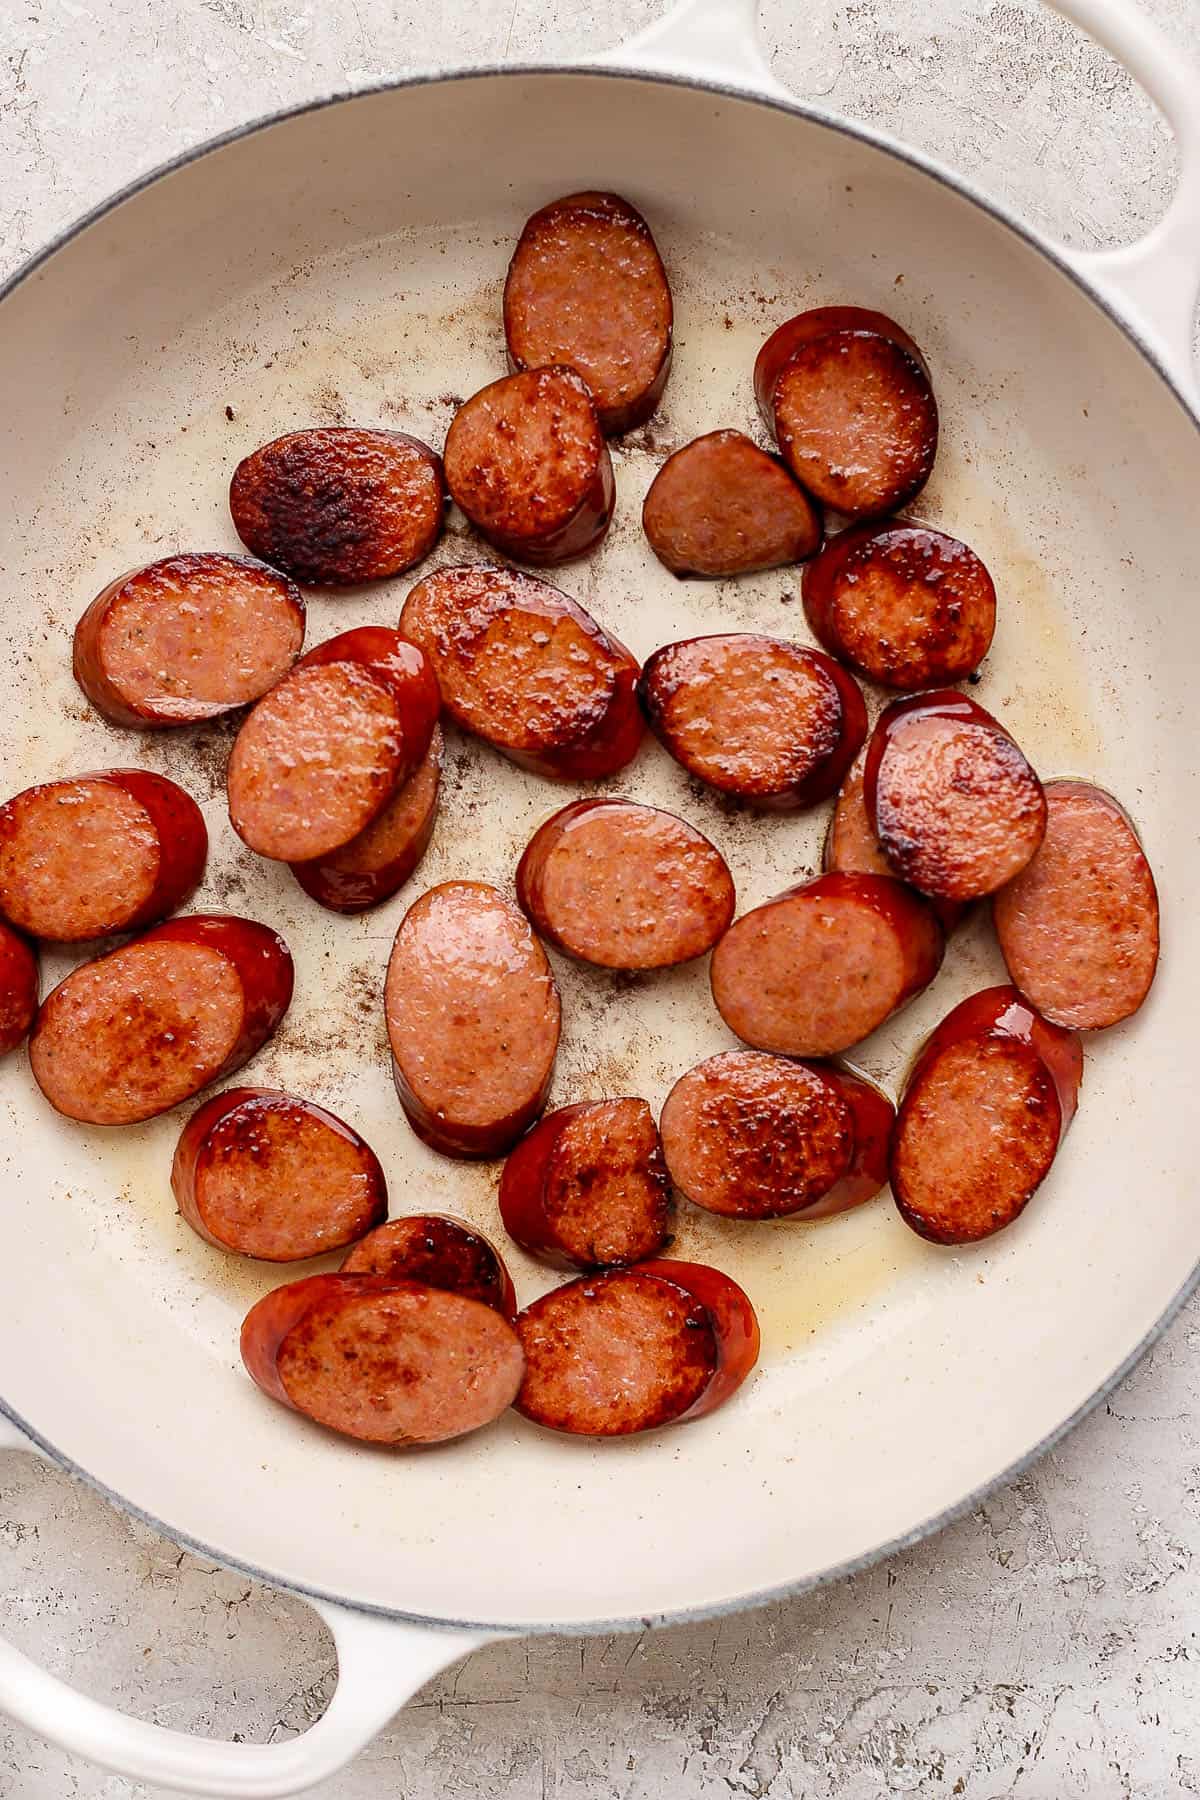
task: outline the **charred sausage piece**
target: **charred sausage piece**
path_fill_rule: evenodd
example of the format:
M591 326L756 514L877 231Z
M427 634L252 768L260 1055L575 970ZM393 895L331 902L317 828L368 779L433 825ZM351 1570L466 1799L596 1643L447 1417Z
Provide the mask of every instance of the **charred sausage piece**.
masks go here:
M423 1141L442 1153L469 1158L487 1158L505 1153L541 1112L547 1096L560 1034L561 1003L545 954L519 910L495 889L479 883L458 880L429 890L410 908L399 928L389 963L384 996L397 1093L412 1128Z
M693 1203L718 1215L750 1221L795 1216L809 1221L847 1210L873 1197L888 1180L888 1150L894 1112L891 1102L867 1080L834 1066L800 1062L754 1052L736 1051L717 1054L690 1070L672 1088L661 1117L663 1150L672 1183Z
M75 969L48 995L39 1012L30 1042L31 1071L47 1099L63 1115L88 1123L115 1125L139 1122L166 1111L243 1066L272 1035L291 1001L293 961L281 937L264 925L232 915L188 915L157 926L130 944Z
M1040 781L1011 736L988 712L954 690L938 690L893 703L878 719L869 745L864 770L864 795L868 817L894 871L922 892L943 899L966 901L992 893L1019 873L1036 853L1046 829L1046 802Z
M904 1221L921 1236L939 1244L965 1244L993 1235L1017 1218L1049 1171L1076 1109L1083 1064L1079 1037L1042 1019L1013 987L1003 986L977 993L961 1003L937 1027L912 1068L900 1105L891 1153L891 1181L894 1198Z
M802 561L818 549L822 536L821 513L780 462L738 431L721 429L694 440L668 458L649 489L643 507L643 527L652 551L664 565L679 575L727 577Z
M609 528L615 499L615 482L609 453L589 388L572 367L552 366L513 375L490 384L463 404L452 421L445 445L446 479L452 496L472 524L501 551L519 561L539 565L557 564L585 554L598 544Z
M521 1382L524 1356L512 1325L494 1308L452 1291L384 1275L334 1273L312 1276L277 1289L255 1304L243 1323L240 1348L244 1364L257 1385L272 1398L347 1437L399 1447L443 1442L492 1423L513 1401Z
M441 459L422 441L401 432L347 427L300 430L271 441L244 459L237 467L230 486L230 511L239 537L253 553L305 584L349 586L393 576L412 567L431 551L442 530L447 503Z
M292 872L305 892L325 908L345 915L360 912L383 902L399 891L417 869L431 840L437 812L444 743L441 729L436 725L428 749L416 768L372 822L340 849L313 861L291 864Z
M74 632L74 678L92 705L114 724L147 729L186 725L212 719L256 700L286 674L301 651L305 629L305 605L299 589L284 576L254 560L219 552L171 556L127 573L110 583L82 615Z
M230 818L236 832L258 855L292 863L321 858L349 843L376 818L426 755L441 706L436 679L422 651L389 628L370 626L345 632L307 653L284 680L255 706L242 726L230 756L227 779Z
M655 651L644 667L638 690L649 725L671 755L693 776L751 806L771 810L791 810L813 804L835 792L866 737L866 706L854 681L826 654L783 640L744 632L684 640Z
M539 578L484 562L440 569L416 585L407 598L400 623L402 632L424 651L436 673L446 712L462 729L485 740L520 765L547 777L577 780L601 779L628 765L639 749L644 731L636 696L638 665L628 650L567 596Z
M172 1167L171 1186L181 1215L201 1237L220 1248L271 1262L297 1261L351 1244L387 1217L387 1190L379 1160L358 1133L320 1106L276 1089L242 1087L226 1090L203 1105L190 1119L179 1139Z
M616 194L584 192L552 202L528 219L510 263L504 293L504 321L510 366L517 371L564 364L578 371L591 391L603 431L610 437L630 430L653 414L665 386L671 358L673 309L666 273L647 223L640 213Z
M48 941L77 942L118 932L138 930L174 910L194 892L203 875L209 842L202 814L190 796L168 778L140 770L112 770L47 783L25 790L0 808L0 911L21 930Z
M891 520L884 523L854 526L832 539L804 571L802 593L808 624L826 649L881 685L907 691L961 681L976 669L989 651L995 627L996 597L993 581L983 562L965 543L913 521Z
M735 890L726 861L706 837L675 815L624 799L577 800L556 814L532 837L517 870L517 899L540 933L567 954L598 966L626 970L661 968L694 959L710 950L733 920Z
M658 1132L648 1105L641 1099L625 1098L565 1106L538 1122L509 1155L500 1184L499 1207L507 1231L522 1248L554 1266L585 1270L644 1261L660 1252L668 1240L672 1208Z
M39 970L35 950L17 933L0 920L0 1055L8 1054L23 1042L29 1031L38 1008Z
M741 917L716 947L710 969L715 1004L729 1028L752 1047L794 1057L834 1055L861 1041L932 980L942 961L945 937L930 907L896 880L868 874L835 873L792 888Z
M923 487L932 469L938 442L938 414L927 363L911 336L887 316L853 307L824 307L801 314L782 325L765 343L755 364L755 392L762 415L795 477L825 504L850 517L874 517L899 509Z
M492 1307L512 1322L518 1313L515 1288L501 1255L485 1236L463 1221L441 1214L419 1214L392 1219L372 1230L352 1248L340 1266L344 1274L373 1274L449 1290Z
M1046 785L1047 829L1040 848L1022 871L993 897L993 914L1000 947L1012 979L1046 1020L1077 1030L1108 1027L1134 1014L1145 1000L1155 974L1159 948L1159 904L1154 877L1130 819L1109 793L1083 781L1065 780Z
M753 1369L759 1350L759 1326L748 1298L729 1277L705 1265L655 1259L634 1269L583 1277L546 1294L518 1316L517 1327L526 1358L526 1373L516 1402L517 1410L539 1425L573 1434L602 1437L627 1435L701 1416L725 1401Z
M895 873L883 852L867 814L863 789L863 761L861 757L844 779L824 843L823 865L825 872L859 872L896 877ZM968 908L964 903L927 896L928 903L936 915L947 937L958 927Z

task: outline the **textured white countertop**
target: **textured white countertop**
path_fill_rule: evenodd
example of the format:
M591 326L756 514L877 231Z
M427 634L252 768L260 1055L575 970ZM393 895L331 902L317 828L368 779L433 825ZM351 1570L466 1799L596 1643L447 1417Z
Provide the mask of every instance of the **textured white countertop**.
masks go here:
M1200 1428L1200 1307L1194 1302L1130 1382L1017 1485L932 1541L853 1580L767 1610L650 1635L504 1645L485 1650L425 1690L346 1774L318 1790L324 1800L432 1800L493 1795L518 1800L864 1800L891 1794L1044 1800L1200 1794ZM548 59L614 43L660 10L647 0L92 0L4 0L0 10L0 276L113 189L178 151L274 108L441 62ZM798 92L932 151L1040 224L1080 244L1118 241L1153 219L1171 185L1172 145L1156 114L1107 58L1029 0L765 0L765 28L778 74ZM292 1735L320 1713L333 1684L332 1644L307 1608L185 1554L64 1476L16 1455L0 1460L0 1579L5 1634L88 1692L180 1729L260 1741ZM0 1795L6 1800L115 1799L147 1793L0 1723ZM1149 9L1180 44L1200 53L1200 0L1154 0Z

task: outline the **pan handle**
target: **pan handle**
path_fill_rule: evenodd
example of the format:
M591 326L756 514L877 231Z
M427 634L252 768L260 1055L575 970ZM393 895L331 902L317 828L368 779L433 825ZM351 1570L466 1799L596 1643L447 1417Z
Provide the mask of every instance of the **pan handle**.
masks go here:
M322 1600L308 1601L328 1625L337 1650L338 1682L333 1698L320 1720L296 1739L269 1745L239 1744L190 1735L137 1719L80 1693L9 1644L0 1639L0 1711L47 1740L128 1777L173 1790L231 1800L273 1800L301 1792L341 1770L429 1678L500 1634L441 1628L351 1610ZM0 1414L0 1447L47 1454Z

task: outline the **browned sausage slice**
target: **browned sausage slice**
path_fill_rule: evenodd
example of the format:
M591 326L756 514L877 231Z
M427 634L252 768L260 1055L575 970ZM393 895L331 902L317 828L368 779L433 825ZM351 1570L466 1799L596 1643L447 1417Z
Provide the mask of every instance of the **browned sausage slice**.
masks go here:
M204 873L208 842L203 816L192 798L168 778L142 770L111 770L53 782L24 790L0 809L0 911L20 929L45 940L72 942L144 927L174 910L193 893Z
M300 430L271 441L244 459L237 467L230 486L230 511L239 537L253 553L307 584L352 585L397 575L421 560L435 545L443 525L446 501L441 460L424 442L401 432L347 427Z
M712 991L719 1013L733 1032L755 1048L793 1056L824 1056L838 1053L863 1040L936 975L942 960L945 937L930 908L896 880L868 874L829 874L790 890L739 918L716 948L711 965Z
M450 1290L495 1308L511 1322L518 1312L513 1281L499 1252L481 1232L446 1214L420 1214L396 1218L378 1226L352 1248L341 1265L342 1273L375 1274Z
M188 915L159 925L132 943L75 969L45 998L30 1041L31 1068L39 1086L55 1110L79 1121L108 1125L131 1124L162 1113L245 1064L274 1032L291 1001L293 961L282 939L265 925L227 915Z
M1154 878L1131 821L1113 797L1091 784L1067 779L1046 785L1047 829L1042 844L1025 868L994 896L993 913L1001 950L1013 981L1047 1020L1078 1030L1108 1027L1135 1013L1146 998L1156 970L1159 946L1159 905Z
M608 529L614 505L615 483L610 456L591 395L583 379L572 368L555 366L513 375L490 384L463 404L452 421L445 445L446 480L454 500L485 538L518 561L546 566L580 556L598 544Z
M855 526L834 537L804 571L802 590L808 624L825 648L877 682L903 691L931 687L963 680L979 666L990 648L995 626L996 596L991 576L979 557L964 543L912 520Z
M535 833L516 871L518 900L541 934L570 955L599 966L627 970L659 968L685 962L708 952L728 927L736 905L733 883L725 860L705 836L674 815L626 800L580 800L559 811Z
M386 1017L398 1095L414 1132L437 1151L465 1157L490 1157L504 1153L533 1121L545 1105L559 1040L561 1013L559 997L545 954L519 910L495 889L481 883L456 881L431 889L411 906L399 928L388 966L385 996Z
M1048 1173L1075 1111L1083 1064L1079 1037L1042 1019L1013 987L997 987L972 995L949 1014L931 1036L911 1071L900 1105L891 1156L891 1188L902 1217L919 1235L937 1243L960 1244L984 1239L1014 1221Z
M653 552L663 564L677 574L722 577L768 569L803 560L817 550L823 536L820 512L778 459L762 450L738 430L719 430L692 441L667 459L648 491L643 508L643 527Z
M645 218L616 194L583 192L549 203L527 221L509 266L504 295L504 322L511 368L520 371L560 363L576 369L590 387L604 433L611 436L630 430L652 414L664 389L671 359L673 311L667 276Z
M362 1236L387 1216L387 1187L378 1158L357 1132L320 1106L276 1089L242 1087L226 1090L203 1105L187 1123L176 1147L171 1174L172 1187L180 1213L198 1234L217 1247L271 1262L297 1261L339 1248Z
M657 650L645 664L638 690L649 725L671 755L696 778L755 807L787 811L812 804L834 793L867 735L865 703L854 681L826 654L783 640L744 632L685 640Z
M0 1055L8 1054L25 1040L37 1010L39 986L39 970L35 950L18 934L0 920Z
M444 741L440 727L436 726L427 751L417 767L373 821L347 844L322 859L290 865L299 885L318 903L337 913L359 913L393 896L409 879L419 865L431 840L437 814Z
M74 636L74 676L85 695L104 716L120 726L160 728L203 722L258 699L286 673L302 650L306 609L299 589L284 576L251 559L217 552L172 556L127 573L108 585L80 618Z
M823 865L825 872L858 872L897 877L884 853L867 814L863 788L863 760L860 756L843 782L824 842ZM967 910L965 903L926 896L947 937L958 927Z
M567 1106L543 1118L508 1156L499 1191L499 1208L508 1233L527 1251L556 1266L581 1269L640 1262L657 1254L667 1242L671 1218L670 1194L658 1134L649 1106L641 1099L623 1098Z
M638 665L627 649L566 595L537 577L483 562L438 570L417 584L407 597L400 624L403 634L422 648L435 670L447 714L464 730L484 739L518 764L546 776L579 780L603 778L626 766L636 754L644 733L636 696Z
M954 690L938 690L893 703L878 719L868 748L864 772L864 794L868 817L895 872L925 894L962 902L991 893L1013 878L1032 859L1046 831L1046 802L1040 782L1014 740L988 712Z

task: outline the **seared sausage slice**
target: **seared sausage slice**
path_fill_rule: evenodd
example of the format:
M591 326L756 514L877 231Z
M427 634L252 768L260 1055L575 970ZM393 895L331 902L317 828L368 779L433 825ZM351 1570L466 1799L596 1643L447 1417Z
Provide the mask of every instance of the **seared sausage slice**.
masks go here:
M745 632L684 640L656 651L644 665L638 691L649 725L672 756L696 778L757 808L788 811L813 804L835 791L866 738L866 710L856 683L826 654L780 639Z
M1046 803L1040 781L1011 736L987 711L954 690L938 690L893 703L879 717L868 747L864 771L864 795L868 817L895 872L925 894L964 902L994 892L1021 871L1037 851L1046 829Z
M375 819L343 847L313 861L291 864L293 874L308 895L331 911L346 914L361 912L391 897L405 884L420 864L431 839L437 814L444 741L440 726L436 726L423 759Z
M961 681L975 670L989 651L995 627L996 597L993 581L981 559L964 543L914 521L894 520L852 527L830 540L803 572L802 593L808 624L824 647L876 682L903 691Z
M402 432L331 426L294 432L267 443L240 462L231 481L229 501L233 522L241 540L254 553L304 584L353 585L393 576L415 565L434 547L443 527L446 499L441 460L425 443Z
M38 1007L39 969L35 951L19 934L0 920L0 1055L5 1055L20 1045L28 1033Z
M858 872L898 877L884 854L867 814L863 789L863 759L859 758L847 775L841 787L824 843L823 865L825 872ZM926 896L927 901L936 915L947 937L957 928L967 910L965 903Z
M348 1437L398 1447L443 1442L492 1423L512 1402L522 1381L523 1357L514 1329L496 1309L454 1292L388 1276L332 1273L296 1281L265 1296L248 1313L241 1330L241 1358L256 1384L273 1399Z
M37 1083L55 1110L79 1121L109 1125L135 1123L166 1111L244 1065L274 1032L291 1001L293 962L284 941L265 925L228 915L197 914L169 920L121 948L75 969L48 995L39 1012L30 1042L31 1067Z
M464 730L482 738L523 767L550 778L599 779L627 766L641 746L643 727L635 692L639 668L629 651L565 594L536 577L485 562L440 569L417 584L406 598L400 630L423 650L435 670L447 714Z
M583 192L555 200L528 219L509 266L504 293L504 321L510 367L517 371L564 364L578 371L592 393L603 432L610 436L628 431L652 415L664 389L671 360L673 309L666 273L646 221L636 209L614 193Z
M109 584L80 617L74 636L73 665L76 682L93 705L115 725L163 729L208 720L256 700L285 675L301 651L305 629L305 605L299 589L286 577L249 558L219 553L174 555L126 573Z
M621 799L578 800L558 812L537 831L520 860L516 880L518 900L542 936L573 957L599 966L627 970L659 968L687 961L706 953L729 926L736 905L733 883L726 861L705 836L673 814Z
M387 1189L379 1159L358 1133L322 1107L276 1089L243 1087L226 1090L204 1104L189 1120L177 1144L170 1178L180 1214L202 1238L221 1248L271 1262L297 1261L351 1244L387 1217Z
M73 942L141 928L171 912L193 893L204 873L208 842L203 816L192 798L170 779L142 770L111 770L48 783L25 790L0 808L0 911L20 929L49 941Z
M711 985L716 1006L730 1029L752 1047L785 1055L820 1056L836 1054L861 1041L932 980L942 964L944 935L929 906L896 880L869 874L835 873L792 888L741 917L718 944L711 963Z
M664 565L679 575L732 576L801 561L817 551L822 537L821 513L777 458L767 454L739 431L719 430L692 441L667 459L650 487L643 506L643 527L653 552Z
M809 1220L849 1209L876 1195L888 1179L888 1149L894 1113L890 1100L865 1079L832 1066L800 1062L751 1051L732 1051L710 1057L680 1078L669 1094L661 1119L663 1151L672 1183L694 1204L720 1215L749 1221L794 1216Z
M396 1218L378 1226L352 1248L340 1266L343 1273L384 1275L393 1280L414 1281L451 1291L495 1308L507 1319L514 1320L518 1310L513 1282L500 1254L484 1235L451 1215L420 1214Z
M1076 1108L1083 1063L1079 1037L1042 1019L1014 987L1002 986L976 993L952 1010L932 1034L910 1073L900 1105L891 1151L891 1188L902 1218L921 1236L940 1244L962 1244L985 1238L1013 1223L1048 1173Z
M668 1240L672 1208L658 1132L648 1105L642 1099L622 1098L567 1106L543 1118L509 1154L500 1185L499 1208L507 1231L521 1247L555 1266L587 1270L609 1265L638 1263L658 1253Z
M765 343L755 364L755 392L762 415L795 477L825 504L851 517L873 517L899 509L923 487L932 469L938 442L938 414L927 364L914 340L894 320L854 306L813 309L786 322Z
M412 1128L424 1142L448 1155L482 1158L503 1154L536 1118L545 1104L560 1036L561 1003L545 954L519 910L495 889L480 883L457 880L431 889L411 906L399 928L388 966L385 995L386 1018L398 1095Z
M341 634L307 653L289 675L256 705L240 729L229 760L227 779L230 819L239 837L261 856L288 862L310 861L343 847L376 818L425 756L441 704L436 679L422 651L390 629L368 625Z
M1159 948L1159 904L1154 877L1131 822L1116 800L1104 791L1083 781L1065 780L1046 784L1047 828L1042 844L1023 870L993 897L993 914L1000 947L1013 981L1046 1019L1077 1030L1108 1027L1135 1013L1145 1000L1155 974Z
M587 385L572 368L556 366L521 373L493 382L464 403L451 423L445 446L446 479L453 499L485 538L516 561L539 565L557 564L585 554L603 539L612 517L616 485L607 444Z
M705 1265L655 1259L634 1269L584 1277L549 1292L518 1316L517 1328L526 1356L526 1373L515 1405L527 1418L548 1428L588 1436L623 1436L701 1416L724 1402L754 1368L760 1346L757 1321L748 1298L729 1277Z

